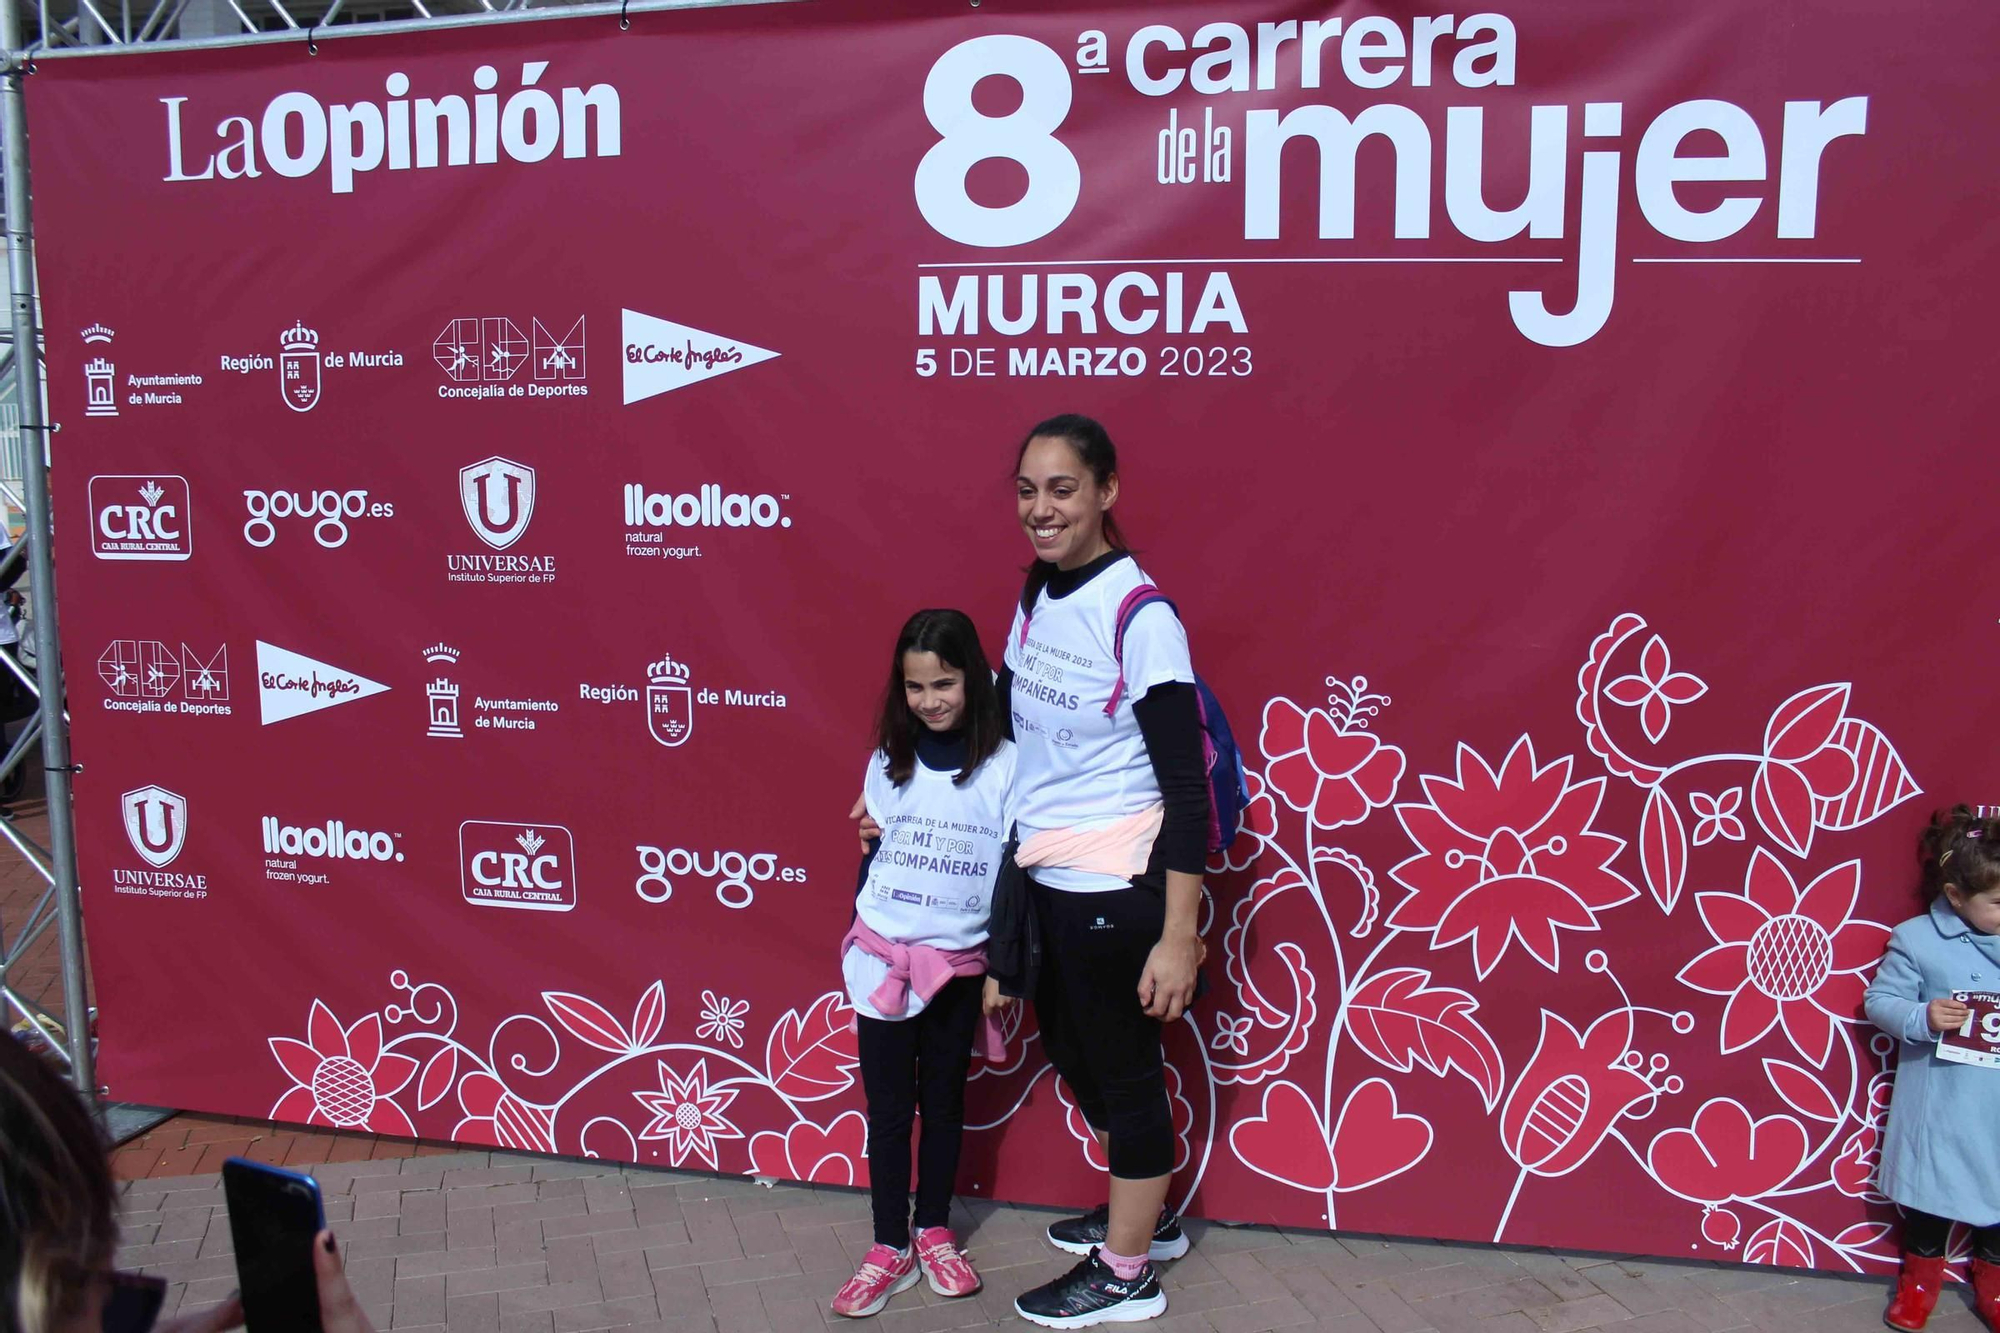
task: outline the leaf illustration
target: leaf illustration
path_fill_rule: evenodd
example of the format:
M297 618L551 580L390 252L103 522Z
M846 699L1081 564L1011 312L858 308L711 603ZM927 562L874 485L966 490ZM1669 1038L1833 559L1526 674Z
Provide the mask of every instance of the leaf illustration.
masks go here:
M1674 800L1662 786L1655 786L1648 796L1642 818L1640 842L1641 864L1646 884L1663 912L1671 914L1684 888L1687 867L1688 843L1685 826Z
M1814 1260L1814 1248L1810 1235L1797 1223L1787 1218L1777 1218L1766 1224L1753 1234L1745 1248L1745 1259L1750 1262L1792 1267L1812 1267Z
M1810 758L1832 739L1843 718L1851 688L1844 683L1822 685L1801 691L1779 705L1768 721L1764 741L1764 753L1772 759L1794 763Z
M1416 1064L1439 1076L1454 1068L1475 1083L1489 1112L1495 1107L1505 1084L1503 1061L1496 1043L1472 1016L1479 1002L1468 993L1450 988L1426 988L1432 974L1416 967L1389 970L1369 980L1355 995L1348 1011L1348 1029L1358 1045L1381 1064L1406 1073Z
M420 1110L428 1109L442 1098L453 1086L457 1073L457 1047L447 1042L426 1062L419 1080L418 1105Z
M1858 718L1847 718L1834 733L1834 744L1854 758L1857 778L1845 794L1833 800L1815 800L1816 822L1823 828L1840 832L1860 827L1921 792L1894 747L1876 726Z
M563 1027L579 1039L596 1048L615 1053L624 1053L635 1048L621 1023L599 1004L579 994L552 991L542 993L542 999Z
M853 1070L858 1064L858 1038L853 1026L854 1012L840 991L822 994L803 1015L796 1009L787 1011L772 1028L766 1047L767 1074L779 1092L795 1100L812 1101L834 1096L854 1084Z
M650 1046L658 1036L662 1028L665 1015L665 1005L663 983L657 979L643 994L635 1010L632 1023L633 1046L640 1049Z
M1841 1119L1843 1111L1818 1078L1802 1067L1780 1060L1768 1058L1763 1061L1764 1069L1776 1091L1792 1108L1809 1117L1831 1123Z

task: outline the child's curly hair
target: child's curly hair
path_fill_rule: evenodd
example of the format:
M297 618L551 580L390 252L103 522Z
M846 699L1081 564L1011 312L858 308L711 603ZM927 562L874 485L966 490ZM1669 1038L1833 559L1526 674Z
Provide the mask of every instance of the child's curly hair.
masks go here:
M1948 884L1957 886L1962 894L1978 894L2000 888L2000 818L1983 816L1964 803L1934 814L1929 826L1919 838L1920 889L1926 901L1936 898Z

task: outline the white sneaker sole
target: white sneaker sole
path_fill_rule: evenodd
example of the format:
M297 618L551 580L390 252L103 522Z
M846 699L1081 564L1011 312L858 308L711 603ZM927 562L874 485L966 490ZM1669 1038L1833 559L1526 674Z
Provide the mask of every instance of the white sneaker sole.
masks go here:
M932 1291L936 1294L947 1299L957 1299L973 1295L983 1288L983 1280L967 1291L955 1292L946 1290L926 1268L923 1272L924 1278Z
M1191 1243L1184 1229L1179 1236L1169 1241L1153 1240L1149 1245L1148 1258L1154 1262L1177 1259L1185 1255L1190 1248ZM1102 1248L1096 1245L1062 1240L1049 1231L1047 1238L1052 1245L1063 1251L1081 1256L1087 1255L1094 1248Z
M886 1306L890 1298L914 1286L922 1276L919 1265L913 1267L910 1272L897 1279L883 1294L880 1298L867 1307L850 1313L835 1309L832 1313L845 1318L863 1318L875 1316Z
M1140 1322L1161 1316L1167 1311L1167 1299L1162 1292L1145 1301L1129 1301L1088 1314L1068 1317L1043 1316L1026 1311L1017 1301L1014 1307L1018 1316L1040 1326L1057 1329L1083 1328L1106 1322Z

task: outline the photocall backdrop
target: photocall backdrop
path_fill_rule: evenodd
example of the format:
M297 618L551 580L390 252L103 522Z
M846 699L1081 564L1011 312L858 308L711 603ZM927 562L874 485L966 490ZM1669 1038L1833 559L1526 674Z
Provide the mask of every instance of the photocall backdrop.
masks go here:
M1995 709L1982 452L1993 409L1994 217L1990 5L1521 4L1447 16L1396 5L827 2L320 41L45 63L29 81L81 863L109 1089L142 1102L731 1173L863 1183L866 1123L834 948L852 908L854 799L896 627L919 606L967 607L997 657L1028 550L1012 510L1012 455L1028 423L1062 410L1102 417L1122 449L1121 523L1171 596L1249 754L1250 827L1208 878L1209 999L1167 1033L1179 1157L1174 1204L1217 1218L1845 1268L1888 1263L1894 1212L1872 1187L1894 1056L1857 1008L1891 924L1915 912L1913 838L1933 806L1992 794ZM1003 1062L974 1064L965 1191L1052 1204L1101 1199L1103 1161L1018 1010Z

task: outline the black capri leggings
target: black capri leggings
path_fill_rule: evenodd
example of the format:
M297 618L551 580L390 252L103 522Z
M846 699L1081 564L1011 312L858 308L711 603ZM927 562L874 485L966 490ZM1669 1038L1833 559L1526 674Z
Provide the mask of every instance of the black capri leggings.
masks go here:
M1920 1258L1937 1258L1946 1255L1949 1233L1953 1220L1914 1209L1906 1209L1904 1228L1904 1251ZM1971 1245L1973 1257L1987 1264L2000 1264L2000 1225L1971 1228Z
M1145 1014L1136 993L1147 958L1164 928L1164 898L1155 891L1134 887L1095 894L1053 890L1029 878L1030 890L1042 929L1043 953L1035 1002L1042 1038L1051 1059L1092 1128L1108 1134L1110 1174L1120 1178L1147 1179L1172 1173L1175 1161L1174 1134L1165 1083L1161 1023Z

